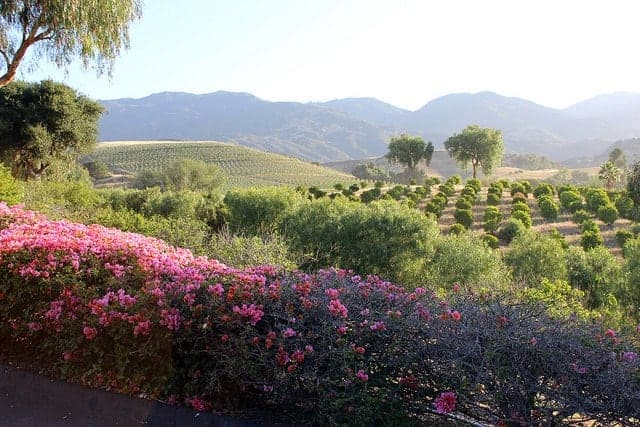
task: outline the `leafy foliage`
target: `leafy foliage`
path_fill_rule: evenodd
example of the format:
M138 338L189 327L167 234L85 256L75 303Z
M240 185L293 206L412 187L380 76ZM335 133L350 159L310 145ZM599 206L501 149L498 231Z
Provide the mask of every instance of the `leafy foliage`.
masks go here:
M79 94L68 86L50 81L44 81L40 83L29 83L17 82L0 88L0 154L11 162L14 175L26 179L39 179L56 158L74 161L78 156L91 150L97 139L98 129L98 121L103 108L97 103Z
M420 161L424 160L427 167L430 163L434 148L431 142L425 143L421 137L403 134L398 137L391 138L391 141L388 146L388 152L386 156L390 161L401 163L406 165L409 170L414 170Z
M459 134L455 134L445 141L444 145L450 156L454 158L465 168L470 162L473 170L473 178L477 177L477 168L481 167L484 174L487 175L499 164L502 158L504 150L504 146L501 133L498 129L482 128L476 125L471 125L466 128Z

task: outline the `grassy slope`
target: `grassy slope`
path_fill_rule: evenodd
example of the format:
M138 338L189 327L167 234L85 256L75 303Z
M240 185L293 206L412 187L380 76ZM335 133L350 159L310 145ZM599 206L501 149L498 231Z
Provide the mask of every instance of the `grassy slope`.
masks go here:
M178 159L191 158L215 164L224 170L228 177L225 188L274 185L311 186L329 187L339 182L347 185L356 181L355 177L338 171L306 162L293 158L225 143L207 141L199 142L153 141L116 141L99 143L94 152L86 157L105 162L110 168L128 173L134 173L144 169L159 170Z

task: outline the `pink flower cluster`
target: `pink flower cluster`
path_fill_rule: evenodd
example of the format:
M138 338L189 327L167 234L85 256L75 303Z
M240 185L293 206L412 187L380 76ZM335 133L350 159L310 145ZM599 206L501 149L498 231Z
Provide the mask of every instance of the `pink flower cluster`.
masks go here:
M457 401L457 397L454 391L448 391L442 393L435 399L434 404L437 413L444 414L450 413L454 411L456 407Z

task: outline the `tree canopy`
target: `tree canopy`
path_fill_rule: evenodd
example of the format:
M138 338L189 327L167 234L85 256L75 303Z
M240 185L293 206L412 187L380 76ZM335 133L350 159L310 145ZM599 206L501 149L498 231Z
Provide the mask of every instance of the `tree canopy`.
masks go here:
M612 190L617 182L619 182L621 177L621 172L619 168L615 165L613 161L607 161L601 165L598 176L600 180L604 181L605 186L608 190Z
M626 164L627 162L626 157L622 149L618 148L614 148L609 154L609 161L613 163L616 167L620 169L624 169L626 168Z
M481 128L477 125L470 125L463 130L461 134L455 134L446 140L444 145L450 156L466 168L470 162L473 170L473 178L477 178L477 169L481 166L483 173L487 175L491 173L496 166L500 165L504 151L503 139L500 130L488 128Z
M76 160L78 155L89 152L97 141L98 129L98 121L103 109L97 102L79 94L71 88L63 84L50 81L45 81L38 83L15 82L0 88L0 153L7 163L11 164L14 176L26 179L39 179L55 159Z
M430 164L434 148L431 142L426 143L421 137L402 134L398 137L393 137L388 147L388 154L385 156L391 161L406 165L412 173L420 161L424 160L427 166Z
M93 66L99 74L110 73L115 59L123 48L129 47L129 23L141 16L141 0L111 0L89 1L67 0L8 0L0 2L0 64L0 88L13 80L28 51L32 47L34 63L44 56L61 67L68 65L78 56L86 67Z
M629 196L633 199L635 206L640 206L640 161L636 161L629 172L628 176L627 185L627 189Z

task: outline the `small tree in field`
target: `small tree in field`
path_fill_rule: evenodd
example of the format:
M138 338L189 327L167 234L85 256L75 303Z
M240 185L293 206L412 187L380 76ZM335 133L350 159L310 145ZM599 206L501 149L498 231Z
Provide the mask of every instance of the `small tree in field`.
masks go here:
M385 156L391 161L406 165L410 174L413 175L418 164L423 159L427 166L430 164L434 148L431 142L425 143L421 137L403 134L398 137L392 138L388 148L388 154Z
M627 188L628 194L633 200L636 206L640 206L640 161L634 162L634 164L628 175Z
M89 1L51 0L2 0L0 4L0 56L0 88L13 81L29 49L35 53L34 62L44 56L59 66L69 65L76 57L81 58L85 67L93 64L98 73L110 72L114 61L123 47L129 47L129 23L141 16L141 0L111 0Z
M497 129L485 128L481 128L477 125L471 125L466 128L459 134L455 134L445 141L444 145L450 156L464 167L471 163L473 174L473 178L477 178L477 170L480 166L482 170L488 176L501 162L504 151L504 146L501 132Z
M50 81L38 83L15 82L10 85L0 88L0 153L12 166L14 176L30 179L39 179L54 161L58 159L73 161L80 155L89 152L97 141L98 129L98 121L103 109L97 102L78 94L75 90L63 84Z
M614 188L615 184L619 182L621 177L621 172L619 168L615 166L614 162L608 161L601 165L598 177L600 180L604 181L605 187L607 190L611 190Z

